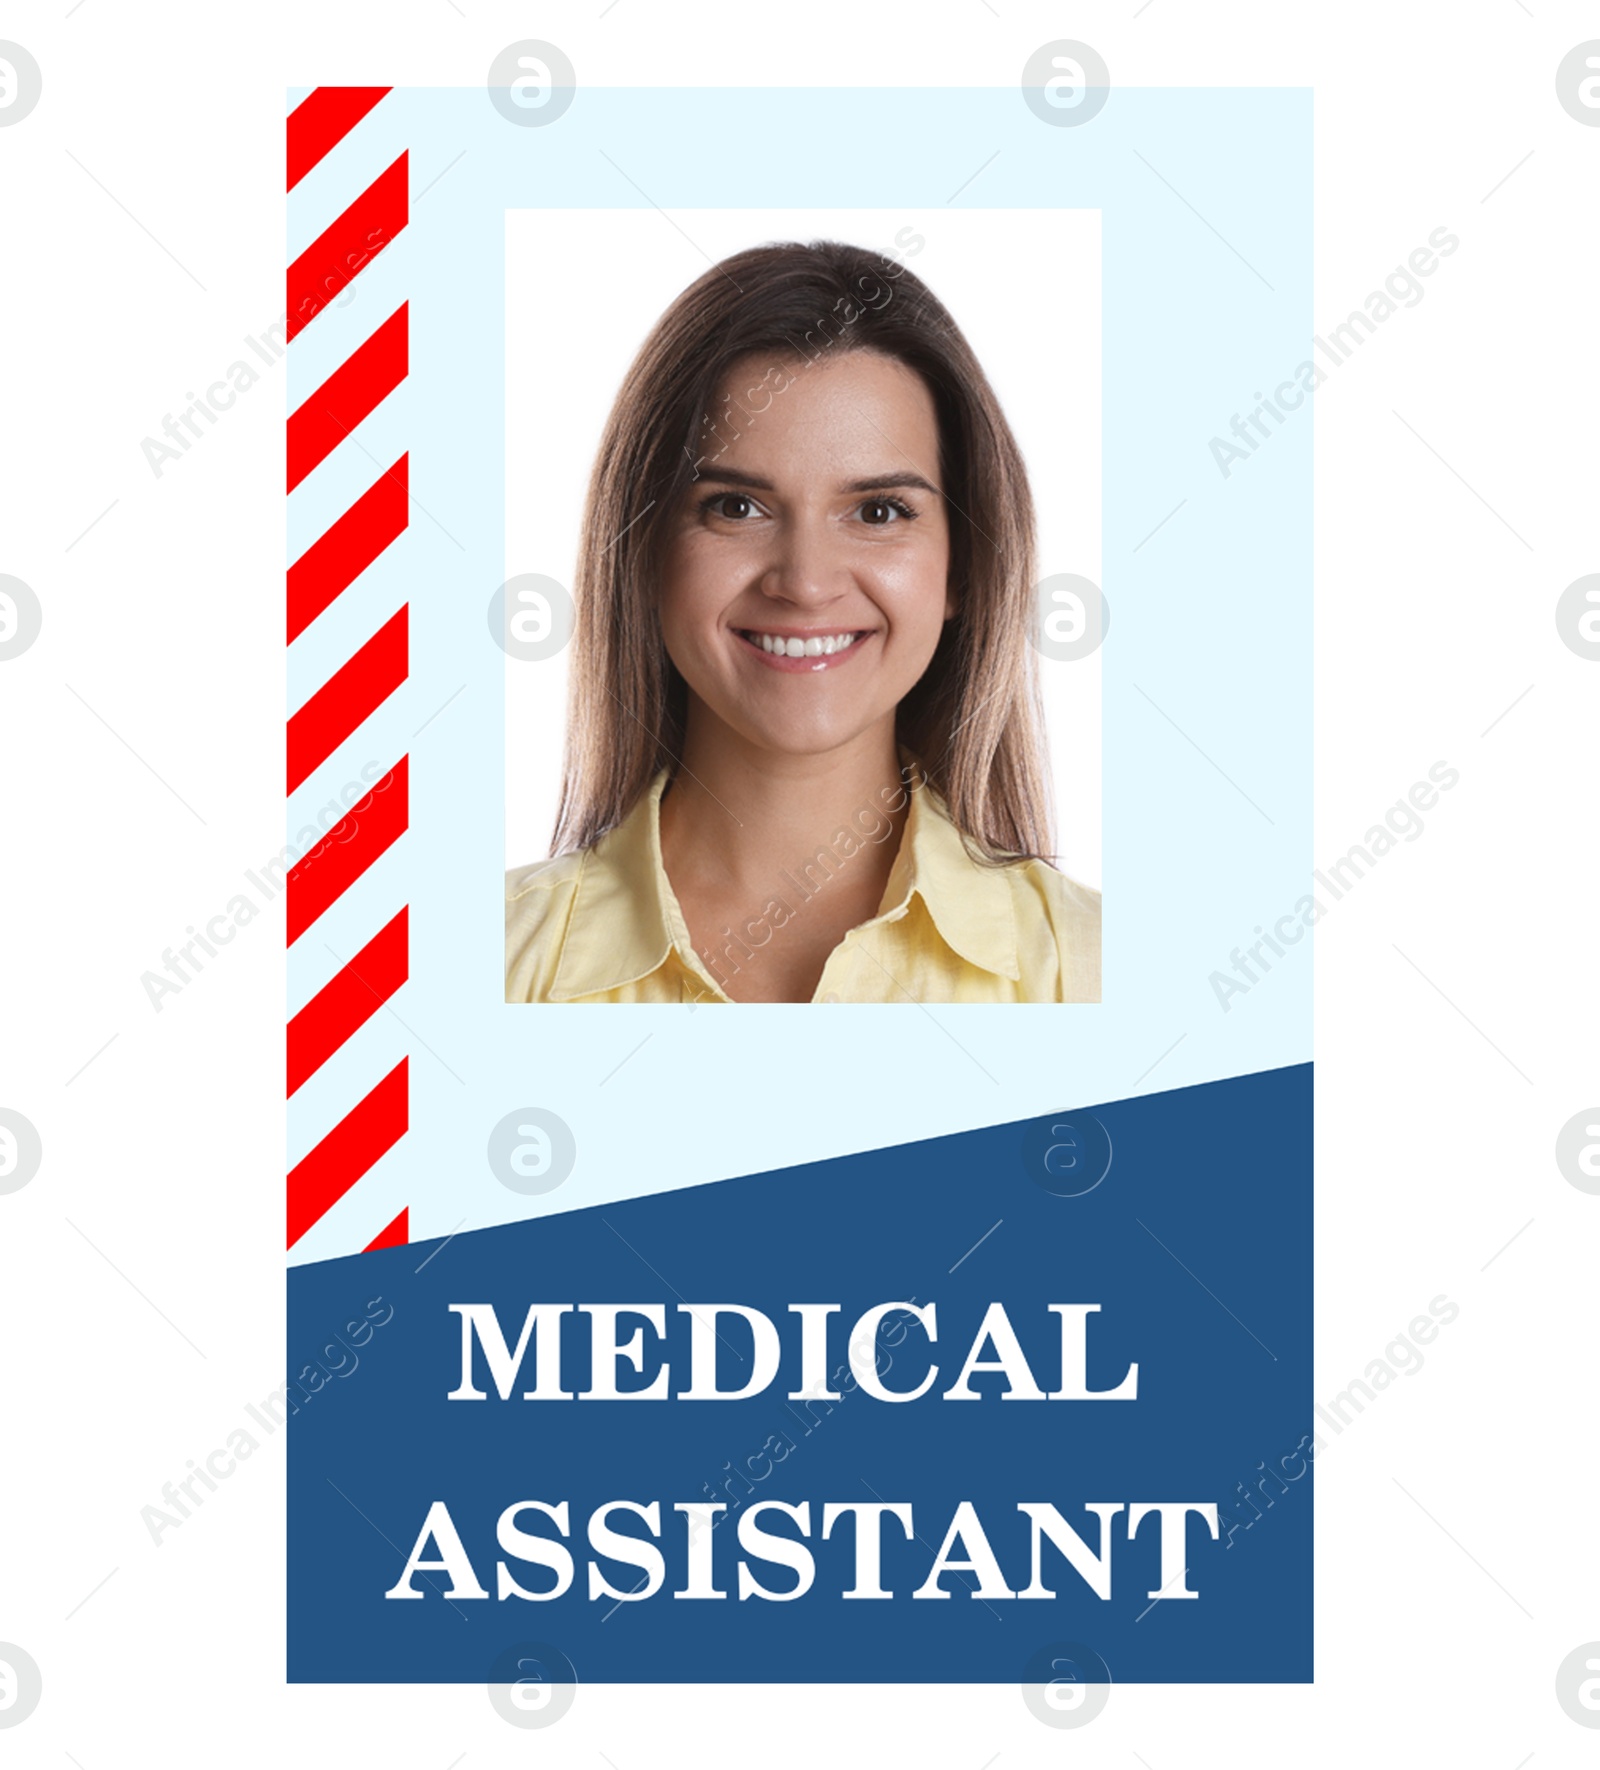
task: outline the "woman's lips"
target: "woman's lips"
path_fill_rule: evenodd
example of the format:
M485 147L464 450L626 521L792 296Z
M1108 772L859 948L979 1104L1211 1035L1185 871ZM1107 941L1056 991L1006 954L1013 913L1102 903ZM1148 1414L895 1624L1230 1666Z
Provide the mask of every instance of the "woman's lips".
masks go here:
M780 630L766 629L733 629L742 648L751 654L757 663L782 673L813 673L840 667L859 653L875 636L875 630L829 629L791 629Z

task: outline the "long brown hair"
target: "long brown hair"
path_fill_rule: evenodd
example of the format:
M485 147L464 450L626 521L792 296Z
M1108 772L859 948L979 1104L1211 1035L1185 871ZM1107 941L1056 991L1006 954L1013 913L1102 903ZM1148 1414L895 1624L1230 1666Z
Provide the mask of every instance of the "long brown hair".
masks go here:
M981 860L1051 854L1048 786L1034 652L1028 638L1035 563L1034 512L1023 458L987 378L952 316L921 280L895 260L841 241L771 243L735 254L709 269L670 304L638 352L609 415L590 479L577 564L565 773L551 853L587 847L626 816L662 767L674 767L684 747L687 689L664 649L656 604L662 536L697 471L714 403L731 366L755 352L816 361L863 349L897 359L920 375L935 400L950 537L950 581L957 603L927 670L899 707L897 738L911 751ZM731 402L721 422L738 428Z

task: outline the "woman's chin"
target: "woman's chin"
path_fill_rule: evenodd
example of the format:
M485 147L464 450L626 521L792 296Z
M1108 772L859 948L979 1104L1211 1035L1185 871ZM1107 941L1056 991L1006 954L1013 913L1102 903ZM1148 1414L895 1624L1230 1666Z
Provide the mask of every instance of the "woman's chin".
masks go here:
M752 747L779 757L794 759L826 755L846 748L870 731L875 730L881 722L873 721L866 725L854 720L846 721L816 720L780 722L765 720L743 723L742 734Z

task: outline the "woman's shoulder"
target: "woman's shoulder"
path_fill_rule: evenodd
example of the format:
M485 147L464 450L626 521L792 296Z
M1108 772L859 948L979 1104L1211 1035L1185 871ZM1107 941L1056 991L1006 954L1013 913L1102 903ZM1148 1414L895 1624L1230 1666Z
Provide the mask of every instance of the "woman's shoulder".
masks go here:
M505 892L508 918L513 905L531 899L526 908L535 915L547 912L555 894L577 883L585 854L581 850L508 870L505 879Z
M535 943L564 923L574 899L585 857L582 851L508 870L505 885L505 927L508 958Z
M514 1002L543 1000L554 980L562 940L572 909L585 856L580 851L508 870L505 882L505 933L506 1001Z
M1063 921L1098 924L1101 916L1101 892L1079 881L1043 859L1032 858L1018 863L1016 870L1021 873L1029 888L1040 896L1054 917Z
M538 941L564 922L573 902L586 855L581 851L507 870L505 884L505 928L508 957Z
M1101 891L1082 883L1040 858L1015 862L1010 869L1017 898L1019 950L1032 949L1042 969L1054 964L1059 980L1059 1000L1066 1002L1099 1002L1101 998Z

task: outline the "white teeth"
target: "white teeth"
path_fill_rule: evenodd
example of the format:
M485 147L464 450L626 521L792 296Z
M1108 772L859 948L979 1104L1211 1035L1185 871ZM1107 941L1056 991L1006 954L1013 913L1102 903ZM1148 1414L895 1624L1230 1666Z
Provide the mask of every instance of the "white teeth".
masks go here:
M829 656L842 652L855 643L857 636L854 632L805 638L776 636L766 633L753 633L749 635L768 654L795 658Z

